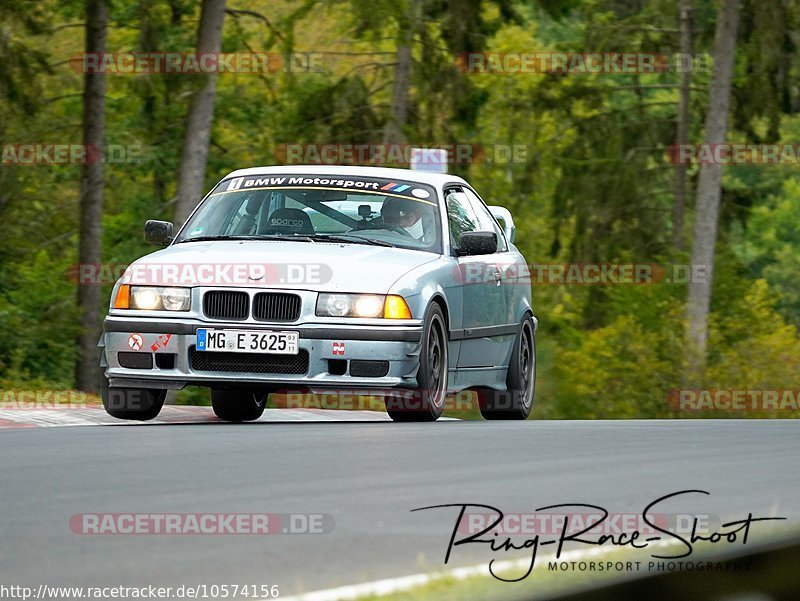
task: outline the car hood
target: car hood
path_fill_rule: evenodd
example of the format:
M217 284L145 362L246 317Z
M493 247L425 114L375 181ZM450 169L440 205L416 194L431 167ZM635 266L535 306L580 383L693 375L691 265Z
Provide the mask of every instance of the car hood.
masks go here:
M177 244L143 257L131 264L123 277L123 282L142 285L238 287L263 287L325 291L386 293L394 282L410 271L439 257L433 253L405 249L341 243L286 241L201 241Z

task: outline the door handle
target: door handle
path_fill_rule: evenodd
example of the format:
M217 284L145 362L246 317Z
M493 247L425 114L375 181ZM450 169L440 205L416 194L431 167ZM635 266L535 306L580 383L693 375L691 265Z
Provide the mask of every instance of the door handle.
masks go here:
M502 273L499 269L495 269L495 277L496 285L499 286L502 284Z

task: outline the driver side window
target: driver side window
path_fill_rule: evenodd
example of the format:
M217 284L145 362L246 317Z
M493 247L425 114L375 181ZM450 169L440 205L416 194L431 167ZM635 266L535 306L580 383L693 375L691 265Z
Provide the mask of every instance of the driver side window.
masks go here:
M477 231L478 227L478 220L467 197L461 188L450 188L445 191L445 199L447 210L449 228L452 247L459 248L461 237L464 233L469 232Z
M468 188L464 188L464 192L470 201L478 220L478 229L482 231L491 231L495 233L497 238L498 251L504 251L508 250L504 234L502 230L495 219L489 211L483 202L473 191Z

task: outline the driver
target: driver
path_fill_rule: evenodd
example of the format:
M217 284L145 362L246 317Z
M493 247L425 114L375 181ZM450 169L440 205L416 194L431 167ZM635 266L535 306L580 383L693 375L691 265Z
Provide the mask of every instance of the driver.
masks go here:
M401 228L410 236L417 240L421 240L424 234L422 218L418 203L412 200L389 198L382 204L381 213L384 224Z

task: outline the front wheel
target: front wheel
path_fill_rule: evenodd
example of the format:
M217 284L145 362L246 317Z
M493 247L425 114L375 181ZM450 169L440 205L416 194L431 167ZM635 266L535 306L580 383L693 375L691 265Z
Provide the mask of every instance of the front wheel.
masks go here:
M159 414L164 404L167 391L162 389L136 388L110 388L107 380L104 376L101 385L101 396L104 408L109 415L120 419L146 421L153 419Z
M270 391L266 389L234 389L211 389L212 408L215 414L222 420L236 422L257 420L263 414Z
M508 370L506 390L498 390L490 388L480 388L476 390L478 397L481 414L486 420L523 420L529 417L535 393L536 361L535 334L531 318L526 317L521 325L517 335Z
M406 422L435 421L440 417L444 409L448 378L448 354L446 328L443 312L437 303L432 303L428 309L423 330L417 379L418 388L414 390L398 389L385 395L385 401L387 412L393 421Z

